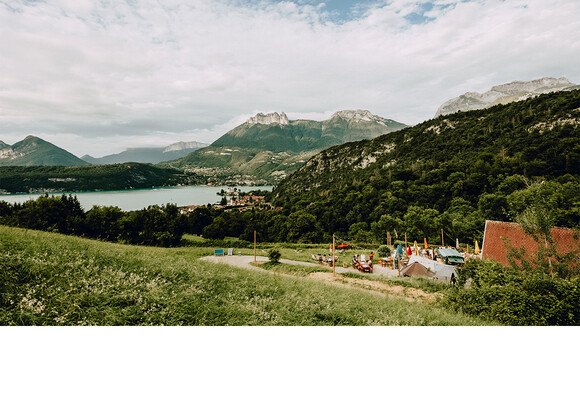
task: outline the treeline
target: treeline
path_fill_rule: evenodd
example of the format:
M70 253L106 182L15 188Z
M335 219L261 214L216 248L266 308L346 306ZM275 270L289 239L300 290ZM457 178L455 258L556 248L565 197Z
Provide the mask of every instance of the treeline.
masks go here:
M580 210L579 206L580 178L573 176L564 176L555 180L527 185L526 177L514 175L506 179L497 193L482 195L476 207L463 198L453 198L443 212L431 206L409 205L402 200L398 201L402 210L375 214L372 209L376 191L371 188L357 194L351 193L345 200L335 204L323 199L309 203L297 201L280 210L229 212L214 209L198 208L188 216L190 222L188 228L190 232L212 239L231 237L252 241L254 229L260 241L319 243L331 241L333 233L342 238L365 243L386 243L388 231L394 237L396 231L400 238L407 232L408 239L422 242L425 237L429 243L441 243L441 229L444 230L445 243L454 243L457 237L462 243L472 243L476 239L481 245L485 220L513 221L527 209L540 203L550 209L555 226L578 228L580 224L579 217ZM350 217L357 221L350 224Z
M205 183L206 178L195 174L186 174L175 169L158 167L146 164L134 163L71 167L63 166L8 166L0 167L0 190L12 193L54 191L78 192L83 191L108 190L118 190L144 188L149 188L159 186L172 186L180 184L198 184Z
M186 228L185 219L180 213L176 205L153 206L147 209L135 211L123 211L117 207L103 207L95 206L86 213L76 197L71 195L53 196L44 195L34 200L30 200L20 204L10 204L4 201L0 201L0 224L17 227L54 232L116 242L139 245L170 247L179 245Z

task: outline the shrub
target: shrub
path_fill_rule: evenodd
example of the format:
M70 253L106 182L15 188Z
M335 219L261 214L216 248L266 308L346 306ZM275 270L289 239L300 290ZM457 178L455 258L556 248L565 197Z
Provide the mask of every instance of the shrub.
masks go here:
M580 325L580 279L576 278L570 280L550 276L544 273L523 273L497 263L478 260L469 260L460 275L460 283L465 282L468 278L472 278L472 286L468 289L460 287L448 295L446 304L465 313L497 320L505 324L514 326L527 325Z
M280 257L281 259L281 254L279 250L277 249L272 249L268 252L268 256L270 263L274 264L279 263Z
M386 245L381 245L378 249L378 253L379 257L386 257L390 256L391 252L391 249Z

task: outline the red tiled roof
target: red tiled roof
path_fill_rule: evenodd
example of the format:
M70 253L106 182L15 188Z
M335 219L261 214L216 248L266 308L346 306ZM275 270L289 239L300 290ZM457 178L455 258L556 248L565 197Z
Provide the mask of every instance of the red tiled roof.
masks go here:
M519 249L524 245L527 252L531 255L535 254L538 249L538 244L530 236L525 234L523 230L518 224L505 222L491 221L486 221L483 246L482 247L482 259L487 259L494 260L508 266L507 251L503 238L509 238L509 246ZM552 228L551 233L556 243L556 248L559 253L565 253L580 249L580 242L578 238L574 238L574 230L566 228Z

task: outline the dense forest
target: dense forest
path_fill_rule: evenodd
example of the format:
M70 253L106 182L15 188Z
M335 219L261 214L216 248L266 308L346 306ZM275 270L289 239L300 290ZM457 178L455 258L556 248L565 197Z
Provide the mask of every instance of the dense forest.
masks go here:
M0 167L0 192L16 193L39 192L71 192L105 190L118 190L138 188L149 188L159 186L172 186L180 184L194 184L205 183L205 178L194 174L186 174L177 170L157 167L145 164L135 163L91 166L76 166L72 167L58 166L8 166Z
M459 113L433 119L416 126L382 136L370 141L355 142L333 147L320 153L278 186L274 193L274 205L284 207L283 216L274 217L269 225L275 224L283 217L304 221L309 230L298 237L289 233L287 239L320 239L326 233L335 232L351 238L363 240L384 238L387 231L407 232L411 239L437 241L443 228L450 238L466 241L481 239L485 220L512 221L528 207L540 201L553 210L555 226L579 227L580 218L580 90L543 95L524 101L482 110Z

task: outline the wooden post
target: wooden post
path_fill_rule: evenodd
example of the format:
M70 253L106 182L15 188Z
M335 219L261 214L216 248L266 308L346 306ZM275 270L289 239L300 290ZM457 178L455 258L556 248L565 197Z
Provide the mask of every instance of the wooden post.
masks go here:
M391 246L391 237L390 232L387 232L387 244L390 248Z
M398 277L402 276L401 275L401 270L400 263L401 265L400 258L400 254L397 250L397 258L398 264L397 262L398 268Z
M333 276L336 276L335 269L336 262L335 261L335 235L333 234L332 256L333 270Z
M444 245L444 232L442 228L441 230L441 234L442 244L442 248Z
M254 229L254 263L258 262L257 261L256 252L256 232Z

